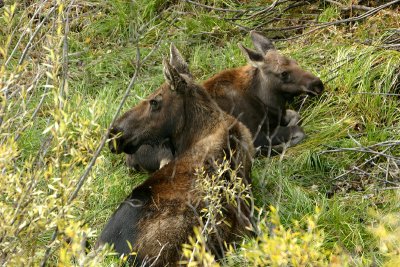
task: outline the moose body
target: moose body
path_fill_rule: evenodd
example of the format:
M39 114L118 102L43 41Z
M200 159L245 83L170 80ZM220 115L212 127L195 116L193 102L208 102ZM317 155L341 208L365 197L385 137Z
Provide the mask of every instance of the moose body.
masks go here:
M167 82L146 99L120 117L113 126L111 135L115 137L114 142L110 142L110 149L116 153L133 153L144 144L152 146L167 138L175 151L174 159L151 175L144 183L135 188L112 216L102 232L97 245L112 244L118 253L127 255L134 250L138 255L130 257L132 263L139 266L145 265L158 266L174 266L180 258L181 244L186 242L193 233L193 227L203 225L199 215L207 205L197 185L215 174L219 163L227 160L232 170L236 170L240 181L246 187L250 182L251 161L254 151L251 135L248 129L235 118L222 111L202 87L193 83L189 75L171 57L171 63L165 62L164 74ZM215 226L215 232L208 240L207 246L217 255L221 255L223 249L219 244L232 242L242 235L250 233L251 221L251 207L237 195L237 206L227 201L223 201L222 217L226 222ZM228 171L220 177L230 183L232 172ZM248 187L243 194L250 194Z
M309 72L302 69L295 61L280 54L269 40L253 30L250 34L257 51L252 50L240 45L241 49L247 58L250 64L242 67L225 70L204 81L203 86L217 103L221 109L239 119L252 133L255 147L260 149L262 154L269 156L273 150L280 151L285 147L289 147L297 144L305 138L305 133L299 125L300 115L296 112L286 108L288 100L302 94L318 95L322 92L324 87L321 80ZM153 145L140 148L136 153L127 155L127 162L130 167L151 172L156 170L160 163L160 157L165 163L173 159L174 155L170 147ZM177 49L172 46L171 53L185 73L189 73L189 68Z

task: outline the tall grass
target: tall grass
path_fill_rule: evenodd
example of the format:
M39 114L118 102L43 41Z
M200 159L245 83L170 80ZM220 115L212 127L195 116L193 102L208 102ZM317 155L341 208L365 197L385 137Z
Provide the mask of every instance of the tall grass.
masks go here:
M162 83L162 57L168 54L169 42L173 41L183 53L197 79L201 81L224 69L245 64L245 60L236 44L240 42L251 45L246 29L261 25L259 29L271 37L287 37L295 33L289 31L273 32L265 29L292 25L293 21L283 19L264 24L271 15L257 16L252 20L232 20L233 13L209 9L178 1L119 1L47 1L27 2L9 1L0 10L0 86L1 94L0 167L0 263L9 266L32 265L109 265L114 260L105 257L107 251L88 254L86 250L93 247L99 232L120 201L147 176L129 171L125 166L123 156L112 154L105 148L97 159L76 198L70 199L78 182L92 158L121 100L135 69L136 42L143 58L154 48L158 48L141 66L137 82L122 109L127 109L139 101ZM307 240L296 243L300 252L321 253L315 256L325 264L346 263L351 265L398 264L398 203L400 139L399 85L400 53L386 46L387 40L398 26L399 16L395 9L389 9L354 23L327 27L293 40L275 43L282 53L297 60L301 66L322 77L326 87L323 96L316 98L297 98L291 108L300 109L303 125L308 137L302 144L289 149L280 157L255 159L253 170L255 202L260 209L267 210L270 205L277 207L271 217L262 213L260 226L263 232L258 239L245 240L241 247L233 249L222 265L288 265L283 248L276 255L282 261L258 262L256 255L265 255L288 240L284 236L289 233ZM308 6L285 11L282 18L292 17L300 21L303 15L307 18L318 13L318 22L328 22L344 18L350 14L322 1L315 1ZM265 7L256 1L201 1L201 3L218 8L258 11ZM278 231L276 236L269 234L271 219ZM204 252L205 262L213 262L212 257ZM285 5L279 5L276 12L284 11ZM316 224L311 229L307 222Z

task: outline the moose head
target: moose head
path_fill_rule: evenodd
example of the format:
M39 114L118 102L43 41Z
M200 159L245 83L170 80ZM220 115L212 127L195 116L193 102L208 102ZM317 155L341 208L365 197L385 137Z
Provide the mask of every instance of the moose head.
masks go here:
M164 60L164 75L166 82L146 99L122 115L114 124L110 133L110 137L112 140L109 145L112 152L117 153L121 153L134 154L142 145L158 146L167 140L171 140L172 150L177 152L182 151L198 136L202 133L201 121L192 121L196 114L193 113L208 113L210 117L204 117L204 121L213 116L213 114L222 112L204 89L193 82L188 66L174 45L171 45L171 57L170 61ZM190 132L183 132L185 127ZM196 123L196 127L189 126Z
M285 56L278 52L271 41L262 35L252 30L250 35L256 50L249 49L241 44L238 45L247 58L250 65L256 68L259 73L258 77L259 81L254 81L258 88L255 88L257 96L266 104L276 104L276 100L280 104L285 100L291 97L306 93L310 95L317 95L323 92L324 86L321 80L311 73L301 68L296 61Z

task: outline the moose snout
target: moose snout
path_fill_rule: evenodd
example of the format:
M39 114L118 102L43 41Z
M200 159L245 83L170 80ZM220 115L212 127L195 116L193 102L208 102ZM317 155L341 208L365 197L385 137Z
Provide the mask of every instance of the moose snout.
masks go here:
M312 81L308 84L308 89L312 94L317 95L321 94L322 93L324 89L324 85L322 81L320 79L316 79Z
M120 128L115 126L111 128L110 131L108 138L110 139L109 143L109 147L112 153L121 153L121 146L123 130Z

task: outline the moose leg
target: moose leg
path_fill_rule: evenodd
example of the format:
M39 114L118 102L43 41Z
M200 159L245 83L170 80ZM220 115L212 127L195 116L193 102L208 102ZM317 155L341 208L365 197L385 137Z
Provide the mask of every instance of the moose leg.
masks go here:
M286 113L283 119L284 126L292 126L299 125L300 120L301 118L299 113L293 110L289 109L287 109L285 113Z
M296 126L278 127L271 138L271 141L272 149L278 152L284 151L283 150L283 149L294 146L301 142L306 136L303 130L300 126L294 125Z
M280 126L275 129L274 133L270 136L269 145L261 147L261 154L265 156L269 156L276 155L276 153L280 153L289 147L294 146L301 142L306 136L303 130L300 126L296 125L294 126Z

